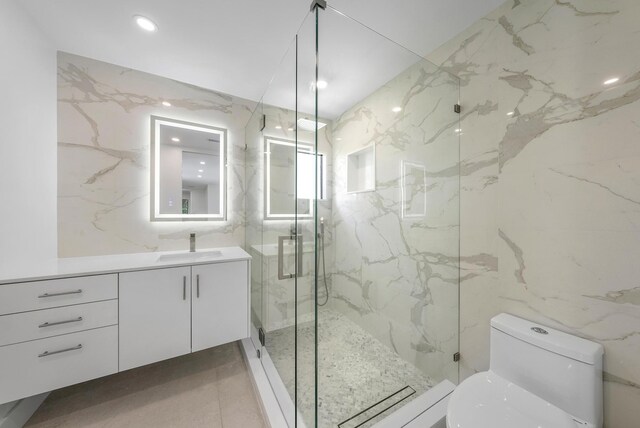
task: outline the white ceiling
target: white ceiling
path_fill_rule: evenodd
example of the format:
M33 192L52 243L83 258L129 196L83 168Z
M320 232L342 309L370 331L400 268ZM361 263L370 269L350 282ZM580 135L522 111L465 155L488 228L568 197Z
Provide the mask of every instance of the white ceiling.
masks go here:
M203 87L254 100L260 99L308 11L310 0L37 0L20 0L22 4L60 50L163 76ZM502 0L329 0L329 5L421 55L426 55L499 5ZM136 13L147 16L159 25L158 33L145 33L135 26L131 17ZM379 74L393 76L400 64L387 61L391 66L386 72L379 70ZM342 34L334 37L335 41L350 39L345 19ZM326 112L327 118L338 114L341 107ZM365 31L353 23L356 33ZM352 70L352 75L358 75L357 70Z

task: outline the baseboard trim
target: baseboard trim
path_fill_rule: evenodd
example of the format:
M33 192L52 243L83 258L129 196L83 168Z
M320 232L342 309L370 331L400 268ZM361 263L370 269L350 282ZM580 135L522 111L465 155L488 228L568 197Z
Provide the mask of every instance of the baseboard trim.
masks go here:
M26 398L16 401L14 404L4 417L0 421L0 428L22 428L43 402L49 394L49 392Z

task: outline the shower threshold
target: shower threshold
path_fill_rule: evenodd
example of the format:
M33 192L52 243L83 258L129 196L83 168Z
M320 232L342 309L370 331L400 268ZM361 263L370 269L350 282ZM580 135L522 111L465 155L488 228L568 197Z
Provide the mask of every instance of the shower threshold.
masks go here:
M352 416L346 420L338 424L338 428L356 428L361 427L366 423L388 411L397 405L416 393L416 390L409 386L405 386L405 387Z

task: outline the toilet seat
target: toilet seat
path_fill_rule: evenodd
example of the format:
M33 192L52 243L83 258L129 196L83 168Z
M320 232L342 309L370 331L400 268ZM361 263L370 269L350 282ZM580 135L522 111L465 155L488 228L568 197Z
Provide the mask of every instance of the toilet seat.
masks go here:
M451 396L447 410L447 428L574 428L581 426L570 415L546 401L513 383L490 371L475 374L464 381L455 389Z

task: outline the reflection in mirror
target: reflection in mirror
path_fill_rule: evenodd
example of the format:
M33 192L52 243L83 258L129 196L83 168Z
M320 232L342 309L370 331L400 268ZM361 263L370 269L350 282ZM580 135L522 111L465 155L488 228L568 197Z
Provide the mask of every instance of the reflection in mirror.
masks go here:
M151 120L152 136L151 140L152 166L152 197L151 216L152 220L225 220L226 208L226 129L153 116Z
M311 144L298 142L296 151L296 141L270 138L265 138L265 218L273 220L278 219L291 219L295 218L296 204L298 218L308 218L313 216L313 200L316 196L314 190L315 182L315 171L318 170L318 188L317 195L318 199L324 199L326 184L326 168L323 155L319 153L316 157ZM314 167L314 158L317 162L317 168ZM296 183L298 194L296 200ZM296 162L297 164L297 177L296 174Z

